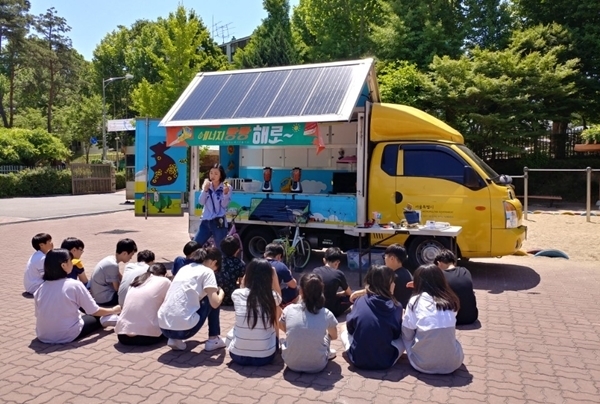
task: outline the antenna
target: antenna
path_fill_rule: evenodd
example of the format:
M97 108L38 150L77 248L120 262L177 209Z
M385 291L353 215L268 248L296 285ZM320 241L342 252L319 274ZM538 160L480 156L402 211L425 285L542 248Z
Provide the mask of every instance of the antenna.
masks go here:
M226 24L222 24L220 20L219 22L215 23L213 21L212 32L211 30L213 39L220 38L223 44L231 38L233 27L231 22Z

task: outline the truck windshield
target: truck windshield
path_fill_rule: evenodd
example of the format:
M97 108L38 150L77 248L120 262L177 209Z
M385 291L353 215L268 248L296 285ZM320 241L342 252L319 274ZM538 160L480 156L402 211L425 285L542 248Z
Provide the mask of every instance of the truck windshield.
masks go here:
M456 145L477 164L483 169L490 180L497 182L500 176L484 161L472 151L464 145Z

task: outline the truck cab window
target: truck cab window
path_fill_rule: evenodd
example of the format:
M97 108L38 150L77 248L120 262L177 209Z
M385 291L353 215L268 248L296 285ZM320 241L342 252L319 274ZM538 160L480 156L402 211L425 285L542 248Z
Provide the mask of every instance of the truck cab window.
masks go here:
M381 165L382 171L391 176L397 176L398 153L399 149L399 144L390 144L385 146L382 156Z
M437 178L448 180L464 185L464 167L467 164L449 153L433 148L413 148L411 147L404 150L404 176L418 177Z

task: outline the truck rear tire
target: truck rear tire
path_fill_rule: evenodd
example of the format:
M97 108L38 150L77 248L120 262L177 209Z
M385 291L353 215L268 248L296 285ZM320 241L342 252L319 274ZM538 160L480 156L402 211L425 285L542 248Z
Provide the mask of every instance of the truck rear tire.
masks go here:
M248 231L244 232L243 237L244 255L248 262L255 258L263 258L266 245L271 243L276 237L274 232L268 228L262 227L255 227L248 229Z
M410 241L408 252L409 259L408 263L408 267L413 270L419 267L419 266L433 263L436 256L444 249L448 249L449 247L442 239L424 236L419 236Z

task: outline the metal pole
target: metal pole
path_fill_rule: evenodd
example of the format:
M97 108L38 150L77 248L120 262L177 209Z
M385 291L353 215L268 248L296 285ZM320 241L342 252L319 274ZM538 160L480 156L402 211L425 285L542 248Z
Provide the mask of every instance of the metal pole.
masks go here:
M591 186L592 168L587 166L586 171L586 221L591 223Z
M529 170L528 167L524 167L524 173L523 177L524 181L524 219L528 221L528 174Z
M107 152L106 135L106 126L105 119L106 121L105 100L105 94L106 80L103 79L103 88L102 109L102 139L103 143L102 158L103 163L106 159Z

